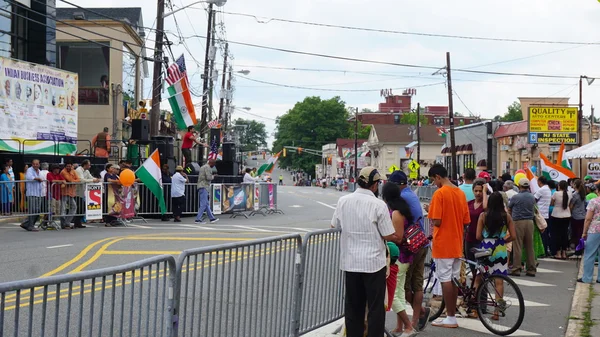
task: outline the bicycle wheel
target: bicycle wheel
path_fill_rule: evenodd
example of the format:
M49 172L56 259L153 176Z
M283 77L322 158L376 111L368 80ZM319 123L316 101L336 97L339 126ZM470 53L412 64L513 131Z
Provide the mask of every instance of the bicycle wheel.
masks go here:
M503 275L490 275L479 287L476 294L478 301L477 309L480 321L491 332L497 335L505 336L514 333L520 326L524 318L525 308L523 296L519 288L513 280L507 276Z
M425 263L424 275L428 275L424 282L423 295L423 306L430 308L431 312L429 320L430 322L436 319L444 312L445 306L442 295L441 290L441 286L434 273L431 269L431 263Z

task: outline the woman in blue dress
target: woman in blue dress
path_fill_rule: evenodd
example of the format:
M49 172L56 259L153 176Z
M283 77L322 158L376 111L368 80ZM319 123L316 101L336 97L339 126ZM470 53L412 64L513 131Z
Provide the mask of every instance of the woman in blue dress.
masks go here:
M508 271L508 259L506 243L514 240L515 235L507 235L508 232L512 233L516 233L515 226L511 216L506 211L504 204L503 198L500 192L494 192L488 199L487 209L480 216L478 220L476 238L481 241L481 248L490 249L493 253L483 262L489 269L491 274L498 274L507 275ZM503 295L503 282L501 278L496 281L497 296L501 298ZM497 314L493 314L492 319L498 320Z
M2 215L10 215L10 206L13 201L13 187L14 183L12 183L9 174L9 170L8 166L3 166L0 177L0 192L1 206L2 210L1 211Z

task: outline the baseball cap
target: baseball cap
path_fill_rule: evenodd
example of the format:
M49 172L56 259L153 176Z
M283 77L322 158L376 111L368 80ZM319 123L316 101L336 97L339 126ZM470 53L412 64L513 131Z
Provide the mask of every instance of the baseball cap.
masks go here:
M593 180L593 179L590 175L586 175L584 178L584 180Z
M403 171L397 170L392 173L388 180L389 181L393 183L400 184L407 184L408 180L407 176L406 175Z
M381 180L381 176L376 168L375 168L371 166L368 166L361 169L358 179L368 184L368 185L372 185L375 182Z
M488 172L483 171L479 173L478 178L480 178L487 179L487 180L491 179L491 177Z
M524 178L521 178L518 183L519 186L522 187L529 187L529 183L530 183L528 179Z

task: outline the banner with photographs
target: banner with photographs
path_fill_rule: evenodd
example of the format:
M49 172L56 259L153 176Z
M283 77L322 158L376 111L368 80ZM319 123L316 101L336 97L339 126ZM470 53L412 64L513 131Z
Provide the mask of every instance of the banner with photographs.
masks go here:
M240 185L223 185L222 207L221 208L222 213L232 213L237 212L252 211L254 206L254 184L242 184Z
M108 209L107 212L109 216L124 219L129 219L135 217L135 211L138 206L138 192L136 186L127 187L115 184L108 184L107 191L107 205Z
M75 153L78 127L78 75L73 73L54 68L6 58L0 58L0 111L0 132L2 136L0 142L0 151L18 152L21 144L26 154L55 154L66 155Z

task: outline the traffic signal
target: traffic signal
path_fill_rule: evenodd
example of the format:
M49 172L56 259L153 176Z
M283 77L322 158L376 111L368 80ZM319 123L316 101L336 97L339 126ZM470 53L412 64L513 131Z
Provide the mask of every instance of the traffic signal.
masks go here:
M283 150L283 157L286 157L287 155L287 150L285 147Z
M301 154L303 149L300 147L298 147L297 150L298 154Z
M327 160L328 165L331 165L332 163L332 158L330 155Z

